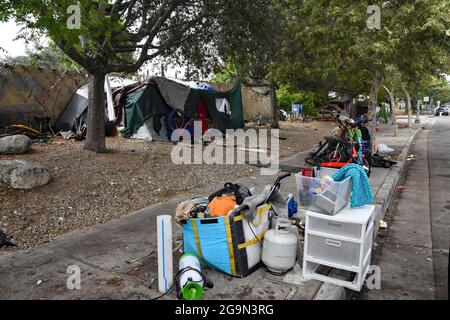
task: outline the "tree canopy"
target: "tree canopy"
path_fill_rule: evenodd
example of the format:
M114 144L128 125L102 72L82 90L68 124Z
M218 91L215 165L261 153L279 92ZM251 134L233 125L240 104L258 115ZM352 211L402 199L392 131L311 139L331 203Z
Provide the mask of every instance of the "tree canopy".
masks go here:
M211 72L216 65L222 61L221 57L232 57L239 62L244 59L248 60L240 65L249 65L250 61L248 53L256 51L264 45L268 24L264 22L273 13L271 0L254 0L250 1L230 0L116 0L112 5L106 0L79 0L76 4L71 0L5 0L0 5L1 19L6 20L10 17L25 25L27 31L33 36L46 35L70 58L84 68L91 76L87 137L85 147L90 150L99 151L105 150L103 121L104 115L103 83L105 74L113 72L135 72L147 61L159 57L170 58L177 62L194 66L203 73Z

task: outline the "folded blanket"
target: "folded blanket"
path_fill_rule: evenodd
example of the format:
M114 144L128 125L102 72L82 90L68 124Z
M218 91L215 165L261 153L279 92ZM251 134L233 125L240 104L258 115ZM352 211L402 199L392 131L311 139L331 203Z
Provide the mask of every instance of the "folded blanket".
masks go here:
M363 167L359 165L355 164L348 164L335 173L332 177L336 182L340 182L344 180L348 177L352 178L351 206L352 208L369 204L373 203L374 199L369 180L365 171Z

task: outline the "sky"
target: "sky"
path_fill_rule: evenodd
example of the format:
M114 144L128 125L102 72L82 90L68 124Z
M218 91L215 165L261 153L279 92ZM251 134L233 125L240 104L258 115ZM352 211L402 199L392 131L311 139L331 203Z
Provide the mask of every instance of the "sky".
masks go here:
M25 41L21 39L14 41L14 39L20 31L20 27L16 25L15 21L11 21L4 23L0 23L0 47L7 51L10 56L17 56L24 55L26 47ZM0 52L0 55L4 56L5 52Z

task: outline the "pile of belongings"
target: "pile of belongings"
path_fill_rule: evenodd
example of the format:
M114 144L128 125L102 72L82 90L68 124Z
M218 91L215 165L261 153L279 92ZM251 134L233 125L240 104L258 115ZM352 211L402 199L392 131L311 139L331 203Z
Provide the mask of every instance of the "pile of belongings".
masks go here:
M179 204L176 209L175 220L181 225L183 232L183 251L198 257L203 264L226 274L237 277L244 277L258 269L261 263L262 248L261 244L265 234L269 230L271 217L275 215L288 217L290 210L286 199L278 189L274 191L272 186L268 185L260 193L238 184L226 183L223 188L206 197L194 197ZM289 197L290 202L294 197Z
M267 185L259 194L252 195L256 191L240 185L227 182L223 188L212 194L208 197L194 197L179 204L176 209L175 219L177 223L193 218L205 218L225 216L232 214L242 213L245 219L252 221L256 216L257 208L266 202L270 202L273 209L277 216L286 217L291 216L296 213L296 208L292 195L287 196L283 196L278 189L268 198L272 189L272 185Z
M190 218L202 218L224 216L228 215L232 211L239 205L243 203L244 199L252 195L251 190L241 185L228 182L226 182L223 188L212 194L208 197L195 197L181 203L177 206L175 220L179 223Z

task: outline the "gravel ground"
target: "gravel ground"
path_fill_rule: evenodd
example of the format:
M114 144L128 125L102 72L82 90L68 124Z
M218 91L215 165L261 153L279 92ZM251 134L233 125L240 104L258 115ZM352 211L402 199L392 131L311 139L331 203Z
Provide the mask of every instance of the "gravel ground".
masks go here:
M176 165L171 162L170 155L173 144L168 142L150 142L119 138L107 138L107 146L110 152L105 154L96 154L82 149L82 142L68 141L56 136L51 144L33 144L32 153L19 156L0 156L0 159L21 159L47 166L53 179L48 185L29 191L16 190L9 188L0 188L0 230L11 236L19 248L30 248L51 240L56 236L109 220L153 204L165 201L178 194L192 193L201 194L211 182L215 184L231 181L254 174L255 167L248 165L216 165L212 171L210 165ZM329 134L334 124L325 122L299 123L281 122L281 134L287 138L280 141L281 158L309 149L325 135ZM1 254L6 249L0 249Z

